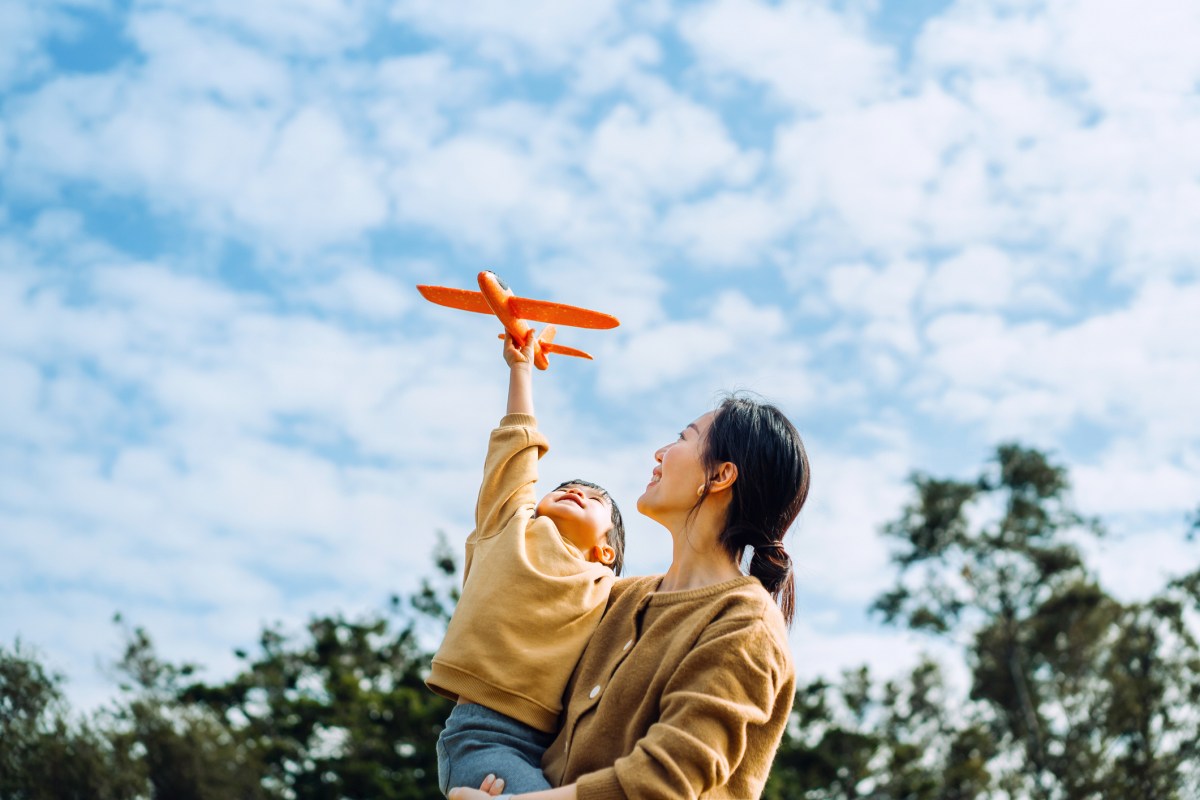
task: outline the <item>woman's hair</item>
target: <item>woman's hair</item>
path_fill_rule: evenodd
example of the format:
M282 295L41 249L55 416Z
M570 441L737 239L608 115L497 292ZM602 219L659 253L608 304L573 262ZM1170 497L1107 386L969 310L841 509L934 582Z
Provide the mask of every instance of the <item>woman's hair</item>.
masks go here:
M615 501L606 489L592 482L580 479L567 480L556 487L555 491L574 485L594 489L602 493L608 499L611 510L610 516L612 527L607 533L608 545L613 549L615 556L614 561L610 568L616 576L620 576L623 569L625 542L625 532L622 515Z
M718 542L739 565L747 547L754 549L748 572L758 579L778 603L789 626L794 618L795 592L791 560L781 541L804 504L809 490L810 476L808 458L799 432L777 407L744 396L734 395L726 398L717 408L706 436L701 457L706 475L712 476L723 461L735 464L738 470L726 521ZM708 495L708 479L697 506Z

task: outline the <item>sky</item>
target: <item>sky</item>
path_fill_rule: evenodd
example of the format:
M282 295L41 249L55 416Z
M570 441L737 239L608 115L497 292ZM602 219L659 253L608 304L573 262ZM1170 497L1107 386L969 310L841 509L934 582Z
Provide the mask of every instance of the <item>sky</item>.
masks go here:
M1101 581L1121 598L1144 598L1200 557L1183 535L1200 496L1200 6L1192 0L717 0L713 2L532 0L9 0L0 11L0 640L33 647L63 675L75 705L95 708L117 691L102 666L121 650L113 613L148 630L166 659L201 663L206 680L228 678L267 623L298 631L312 614L369 614L428 575L439 530L457 547L469 532L488 431L503 414L506 374L493 320L428 305L413 288L424 282L472 289L480 269L495 269L519 294L596 308L622 319L615 331L560 330L558 341L594 352L595 362L559 358L534 380L539 423L551 441L542 488L578 476L606 485L626 511L629 574L662 572L670 561L670 535L633 510L660 447L730 390L752 390L782 407L804 435L813 465L812 495L786 542L796 565L800 608L791 640L801 680L864 663L893 675L935 644L880 624L865 609L896 577L880 527L901 513L913 470L969 480L1007 440L1043 448L1070 471L1075 505L1102 518L1111 536L1087 547Z

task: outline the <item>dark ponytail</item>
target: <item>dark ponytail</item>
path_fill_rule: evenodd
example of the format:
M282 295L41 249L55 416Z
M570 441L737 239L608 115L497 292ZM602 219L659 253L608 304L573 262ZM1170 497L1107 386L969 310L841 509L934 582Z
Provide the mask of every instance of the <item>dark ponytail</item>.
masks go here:
M790 557L783 545L782 538L799 514L808 494L810 477L808 458L798 431L777 407L742 396L730 396L718 407L708 429L702 457L707 475L714 475L721 463L730 462L737 466L738 476L732 487L732 497L725 526L717 541L737 563L741 563L747 547L753 550L749 566L750 575L757 578L777 602L790 627L795 609L794 575ZM701 500L709 491L706 483Z

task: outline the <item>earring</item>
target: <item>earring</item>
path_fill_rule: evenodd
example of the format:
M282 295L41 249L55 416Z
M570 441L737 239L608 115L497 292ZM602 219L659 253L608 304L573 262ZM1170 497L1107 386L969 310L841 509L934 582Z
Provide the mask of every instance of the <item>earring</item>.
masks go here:
M702 497L704 495L705 487L706 486L702 485L698 487L697 494L698 497Z

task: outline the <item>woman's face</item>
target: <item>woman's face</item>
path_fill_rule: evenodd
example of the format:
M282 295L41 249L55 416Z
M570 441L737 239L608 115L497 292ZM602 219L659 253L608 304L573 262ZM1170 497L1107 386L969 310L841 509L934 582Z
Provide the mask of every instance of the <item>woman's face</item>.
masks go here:
M705 438L715 412L708 412L688 425L675 441L660 448L654 454L656 464L649 483L637 503L638 510L645 515L667 526L678 516L686 517L699 499L699 489L706 483L702 459Z

